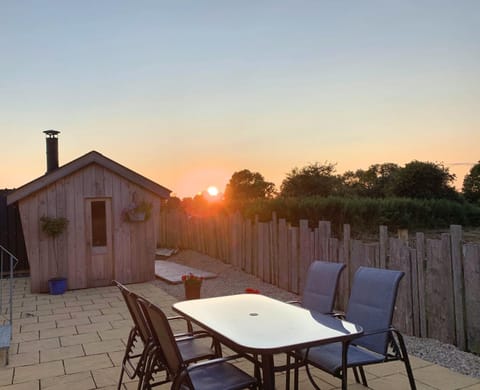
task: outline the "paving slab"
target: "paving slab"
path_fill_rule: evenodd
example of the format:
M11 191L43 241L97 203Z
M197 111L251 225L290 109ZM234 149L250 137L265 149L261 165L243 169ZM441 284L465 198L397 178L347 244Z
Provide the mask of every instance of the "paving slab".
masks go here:
M205 279L217 278L217 274L197 269L180 264L163 260L155 260L155 276L160 279L172 284L177 284L182 283L182 275L189 274L191 273L197 276L202 277Z

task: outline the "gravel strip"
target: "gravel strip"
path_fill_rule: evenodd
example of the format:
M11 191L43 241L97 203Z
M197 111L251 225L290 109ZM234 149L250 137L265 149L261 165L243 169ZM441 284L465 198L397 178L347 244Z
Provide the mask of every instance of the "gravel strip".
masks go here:
M262 281L261 280L219 260L190 250L180 252L169 258L167 260L205 271L216 273L217 277L213 279L204 280L201 291L202 297L210 297L243 293L247 287L259 290L263 294L283 301L298 300L299 296ZM460 350L449 344L445 344L433 339L404 336L409 354L450 369L462 374L480 378L480 357ZM170 284L158 279L152 282L171 295L180 300L184 300L184 289L183 284Z

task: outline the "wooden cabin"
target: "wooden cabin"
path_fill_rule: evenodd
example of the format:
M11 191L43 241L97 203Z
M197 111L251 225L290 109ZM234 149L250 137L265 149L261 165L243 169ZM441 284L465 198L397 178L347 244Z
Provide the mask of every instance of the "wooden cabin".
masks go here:
M48 292L48 279L56 277L68 277L68 289L76 289L110 285L113 278L125 284L142 282L154 279L154 263L157 240L158 218L154 217L159 214L161 201L169 197L170 190L121 165L97 152L93 151L61 167L49 161L46 174L10 193L7 198L7 204L18 204L30 268L31 292ZM64 231L54 237L48 235L42 227L42 217L66 219L68 223ZM146 211L143 217L134 211ZM49 151L47 138L47 159ZM138 210L147 205L146 210Z

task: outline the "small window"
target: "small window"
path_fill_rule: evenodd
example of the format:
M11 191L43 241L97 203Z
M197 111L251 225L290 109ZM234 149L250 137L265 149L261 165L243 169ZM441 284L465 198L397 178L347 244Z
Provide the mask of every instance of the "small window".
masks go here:
M106 214L106 210L105 201L91 201L91 210L92 232L92 246L107 246L107 235Z

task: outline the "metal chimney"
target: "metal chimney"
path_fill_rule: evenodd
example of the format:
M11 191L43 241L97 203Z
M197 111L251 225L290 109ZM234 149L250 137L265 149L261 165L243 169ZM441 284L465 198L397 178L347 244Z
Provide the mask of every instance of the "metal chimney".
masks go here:
M47 166L47 174L55 170L59 167L58 150L58 140L57 135L61 132L54 130L47 130L43 132L46 134L46 144Z

